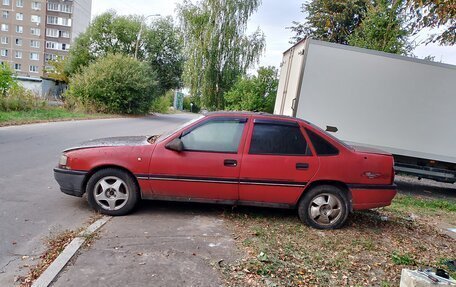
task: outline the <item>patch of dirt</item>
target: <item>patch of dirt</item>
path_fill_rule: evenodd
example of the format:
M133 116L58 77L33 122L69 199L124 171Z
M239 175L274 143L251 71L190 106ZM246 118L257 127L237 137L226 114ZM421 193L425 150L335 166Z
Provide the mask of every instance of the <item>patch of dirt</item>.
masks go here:
M399 285L401 269L405 268L434 267L444 267L443 263L456 253L456 241L450 237L441 233L426 220L419 220L385 208L374 211L356 212L349 217L346 227L338 230L324 231L313 229L301 224L294 212L253 209L229 212L224 215L229 227L236 236L237 245L245 252L244 258L233 264L228 265L222 270L227 286L395 286Z

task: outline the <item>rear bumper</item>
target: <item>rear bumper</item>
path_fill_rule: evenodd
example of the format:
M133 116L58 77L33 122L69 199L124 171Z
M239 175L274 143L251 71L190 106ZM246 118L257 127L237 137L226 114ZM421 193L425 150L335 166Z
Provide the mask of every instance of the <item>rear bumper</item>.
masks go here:
M348 185L351 192L352 200L352 206L353 210L358 210L369 209L387 206L391 204L392 200L397 193L397 189L396 185Z
M83 183L87 172L83 171L76 171L57 168L54 168L54 177L58 183L62 192L69 195L80 197L84 194L85 190L83 188Z

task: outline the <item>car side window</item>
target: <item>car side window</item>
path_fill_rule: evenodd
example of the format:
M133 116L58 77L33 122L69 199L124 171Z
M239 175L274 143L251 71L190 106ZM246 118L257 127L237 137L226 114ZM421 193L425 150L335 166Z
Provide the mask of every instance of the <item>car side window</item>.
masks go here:
M320 136L314 132L308 129L306 129L307 135L308 133L309 138L313 145L315 149L315 150L319 156L325 156L338 155L339 153L338 149L335 147L330 143Z
M209 121L185 134L181 138L185 151L191 151L218 152L235 153L237 152L244 128L245 125L245 121L235 120L216 120L212 121Z
M255 123L249 150L249 154L278 155L311 155L311 152L303 135L299 127L299 126L276 124L271 124Z

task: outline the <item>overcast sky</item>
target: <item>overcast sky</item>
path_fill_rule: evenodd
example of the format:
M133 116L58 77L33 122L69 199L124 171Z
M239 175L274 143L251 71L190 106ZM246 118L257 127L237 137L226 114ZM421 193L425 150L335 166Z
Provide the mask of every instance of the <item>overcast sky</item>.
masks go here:
M266 39L266 50L260 61L260 65L272 65L278 67L281 61L282 53L292 45L288 44L292 34L286 27L290 26L292 21L303 21L304 17L300 10L301 5L304 0L263 0L261 5L258 10L252 17L249 24L249 30L252 31L259 27L265 33ZM120 14L138 14L147 15L156 14L176 16L175 8L178 3L182 3L181 0L98 0L93 0L92 13L92 17L100 14L110 9L114 9ZM456 65L456 47L447 47L430 44L426 46L422 45L416 48L413 53L420 58L430 55L435 56L435 60L451 64Z

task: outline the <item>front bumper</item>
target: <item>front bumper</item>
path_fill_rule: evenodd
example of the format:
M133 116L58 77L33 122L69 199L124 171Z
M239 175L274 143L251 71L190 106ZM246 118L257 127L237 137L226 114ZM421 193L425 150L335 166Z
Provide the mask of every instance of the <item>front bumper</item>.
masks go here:
M54 176L59 185L62 192L69 195L80 197L84 194L85 191L83 187L83 183L87 172L83 171L65 170L67 169L54 168Z
M391 204L392 200L397 193L397 189L396 185L360 185L348 185L351 192L352 200L352 206L353 210L360 210L369 209L387 206Z

